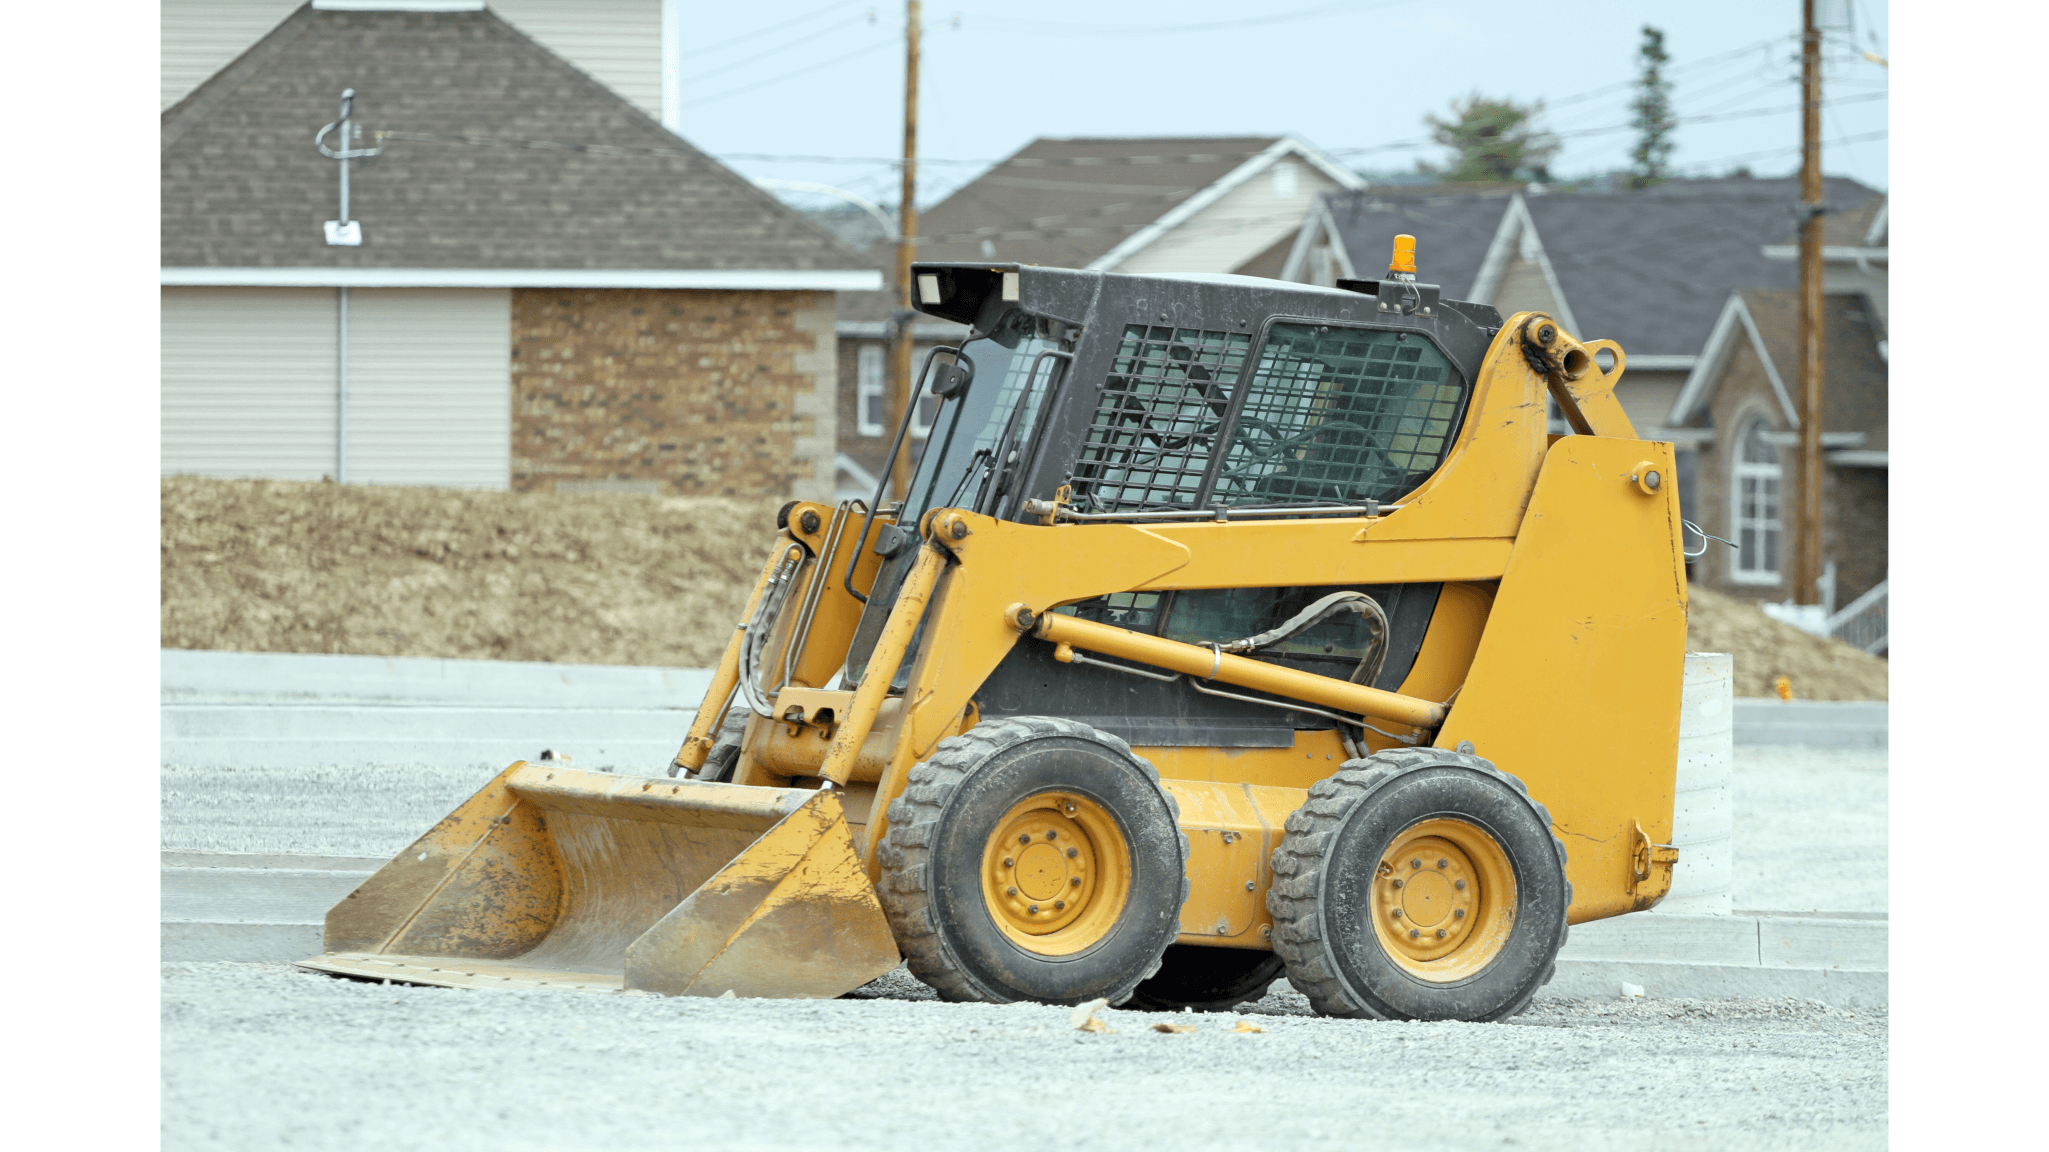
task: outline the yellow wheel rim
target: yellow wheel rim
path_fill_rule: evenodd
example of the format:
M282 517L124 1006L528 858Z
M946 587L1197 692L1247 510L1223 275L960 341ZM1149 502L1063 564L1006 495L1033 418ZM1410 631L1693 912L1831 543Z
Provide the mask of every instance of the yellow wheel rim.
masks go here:
M1001 818L986 845L982 865L984 900L999 931L1021 948L1044 956L1071 955L1103 940L1118 919L1129 897L1133 865L1125 837L1107 810L1084 796L1050 791L1017 803Z
M1505 851L1489 832L1463 820L1441 818L1422 821L1399 834L1383 855L1373 880L1371 908L1374 930L1386 954L1405 971L1427 981L1447 983L1465 979L1483 970L1503 949L1514 924L1517 890L1515 874Z

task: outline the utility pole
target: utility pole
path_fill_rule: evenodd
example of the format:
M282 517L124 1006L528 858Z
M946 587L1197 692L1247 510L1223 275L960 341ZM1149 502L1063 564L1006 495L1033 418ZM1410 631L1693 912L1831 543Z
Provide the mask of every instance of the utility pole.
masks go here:
M1798 375L1801 395L1800 422L1798 534L1793 559L1793 599L1797 605L1820 604L1822 514L1823 348L1823 224L1825 207L1821 163L1821 35L1816 23L1815 0L1802 0L1803 149L1799 257Z
M913 359L912 264L915 254L917 216L915 207L917 120L921 11L921 0L907 0L904 135L895 280L897 312L891 330L890 407L892 421L900 426L911 402ZM908 499L911 477L910 444L906 444L892 463L891 486L898 500Z

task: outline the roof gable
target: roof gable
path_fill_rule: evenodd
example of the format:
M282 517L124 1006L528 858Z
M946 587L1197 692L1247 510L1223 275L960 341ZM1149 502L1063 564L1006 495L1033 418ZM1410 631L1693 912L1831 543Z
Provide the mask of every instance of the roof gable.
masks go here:
M1344 172L1290 137L1128 138L1041 138L1031 142L920 215L918 258L933 261L989 259L1061 267L1090 267L1121 247L1120 260L1149 240L1132 241L1169 218L1182 219L1219 194L1210 191L1223 181L1247 179L1291 151L1318 167Z
M1797 290L1741 289L1730 293L1696 365L1674 403L1667 421L1676 428L1695 423L1706 413L1727 370L1732 353L1741 344L1754 350L1772 387L1788 428L1799 429L1801 419L1790 395L1797 383L1799 305ZM1888 426L1888 367L1883 347L1886 337L1869 300L1860 294L1835 293L1824 296L1823 317L1825 381L1823 398L1826 432L1865 432L1864 448L1884 449Z
M1325 196L1321 217L1338 268L1346 275L1376 276L1384 272L1395 235L1407 233L1417 237L1418 278L1440 284L1447 297L1473 300L1472 290L1507 209L1511 194L1509 190L1411 192L1395 189L1371 188L1363 191Z
M650 117L488 11L328 11L305 7L161 116L161 263L178 268L773 270L836 271L862 268L858 256L814 224L668 132ZM337 163L314 151L313 131L332 120L341 90L353 87L362 148L382 142L382 155L351 162L351 216L363 224L361 247L328 246L321 222L337 218Z

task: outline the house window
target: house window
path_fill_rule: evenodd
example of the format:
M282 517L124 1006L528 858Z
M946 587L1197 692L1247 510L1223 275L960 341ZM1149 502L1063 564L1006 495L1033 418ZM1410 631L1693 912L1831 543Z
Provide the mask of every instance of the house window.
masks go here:
M857 429L860 436L877 438L883 434L886 415L884 366L883 348L877 344L863 344L857 350Z
M1295 163L1284 161L1275 165L1272 170L1272 193L1274 198L1280 200L1290 200L1298 195L1298 169Z
M1767 441L1768 426L1762 418L1751 420L1738 440L1732 488L1733 505L1732 534L1738 545L1732 579L1745 583L1774 584L1780 580L1782 475L1777 448Z

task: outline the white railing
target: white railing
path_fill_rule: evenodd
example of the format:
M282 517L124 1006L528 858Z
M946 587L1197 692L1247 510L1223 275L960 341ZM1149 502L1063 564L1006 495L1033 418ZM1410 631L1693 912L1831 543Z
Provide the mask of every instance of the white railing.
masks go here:
M1825 625L1827 635L1873 654L1886 652L1888 644L1889 576L1828 618Z

